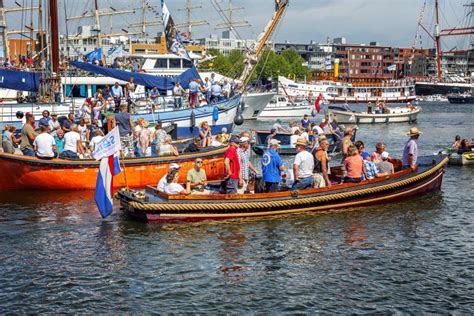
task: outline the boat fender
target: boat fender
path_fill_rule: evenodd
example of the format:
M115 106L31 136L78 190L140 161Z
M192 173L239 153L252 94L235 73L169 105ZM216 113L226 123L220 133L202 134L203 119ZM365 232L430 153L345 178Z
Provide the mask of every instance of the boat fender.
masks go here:
M214 122L217 122L219 118L219 110L217 106L214 106L213 111L213 118Z
M196 123L196 119L194 109L191 113L190 118L190 126L192 130L194 128Z
M240 111L243 113L245 109L245 107L246 105L244 100L241 100L240 105Z
M239 111L238 111L234 119L234 124L238 126L242 125L244 123L244 119L241 112Z
M388 124L389 122L389 117L387 116L385 120L385 123Z
M21 119L24 117L24 113L21 111L17 111L16 114L16 118Z
M311 115L313 118L316 117L316 111L313 109L312 108Z

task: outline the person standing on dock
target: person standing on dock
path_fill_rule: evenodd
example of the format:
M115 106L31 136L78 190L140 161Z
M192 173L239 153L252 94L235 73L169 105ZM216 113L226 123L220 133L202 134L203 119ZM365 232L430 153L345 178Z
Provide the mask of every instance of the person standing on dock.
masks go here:
M422 133L423 132L419 131L416 127L412 127L407 134L410 138L406 143L404 148L403 153L402 159L403 167L410 167L413 171L416 167L418 153L418 150L416 141Z

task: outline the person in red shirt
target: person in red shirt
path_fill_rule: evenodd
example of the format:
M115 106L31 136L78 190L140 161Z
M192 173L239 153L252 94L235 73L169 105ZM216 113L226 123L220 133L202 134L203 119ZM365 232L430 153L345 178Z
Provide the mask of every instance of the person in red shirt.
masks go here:
M237 152L237 148L240 142L239 138L233 136L229 141L230 145L226 152L224 156L224 162L226 181L226 194L233 194L237 193L238 185L243 186L243 181L240 175L240 166Z

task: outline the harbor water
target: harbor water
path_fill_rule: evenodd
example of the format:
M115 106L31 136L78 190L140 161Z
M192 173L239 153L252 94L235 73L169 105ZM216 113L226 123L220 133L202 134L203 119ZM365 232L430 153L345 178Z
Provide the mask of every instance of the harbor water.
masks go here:
M93 200L93 192L0 192L0 313L235 313L301 312L322 313L418 312L471 314L474 310L474 221L473 168L448 166L441 191L412 200L394 204L343 210L335 213L313 214L236 221L171 224L144 224L131 221L121 215L117 204L113 215L105 220L101 220ZM474 136L474 105L452 105L445 103L424 104L417 124L361 125L357 137L365 142L367 149L373 150L376 142L384 141L391 156L400 157L409 127L414 126L424 132L418 143L420 154L432 154L453 141L455 135L470 139ZM270 122L247 122L238 129L270 126Z

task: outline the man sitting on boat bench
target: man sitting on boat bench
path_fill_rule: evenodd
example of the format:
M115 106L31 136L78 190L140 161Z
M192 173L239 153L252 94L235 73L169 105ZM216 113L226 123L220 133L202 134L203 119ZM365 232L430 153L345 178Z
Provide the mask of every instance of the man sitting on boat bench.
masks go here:
M208 191L206 190L207 182L207 178L205 170L202 167L203 162L202 158L196 158L194 162L194 168L189 170L187 173L187 178L186 187L187 191L193 194L208 194Z

